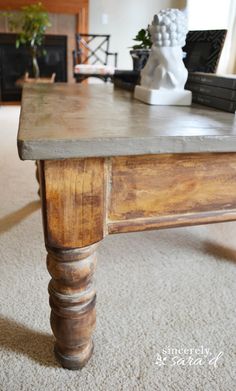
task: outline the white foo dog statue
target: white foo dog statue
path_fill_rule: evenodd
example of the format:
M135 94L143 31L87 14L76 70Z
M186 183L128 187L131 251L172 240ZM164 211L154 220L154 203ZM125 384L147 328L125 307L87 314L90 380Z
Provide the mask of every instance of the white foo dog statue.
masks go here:
M152 23L149 27L153 44L149 58L144 68L141 72L141 86L136 86L135 91L135 97L140 100L150 104L163 105L190 105L192 100L192 95L190 91L184 90L184 86L187 80L188 72L183 63L183 53L182 48L185 44L185 40L187 32L187 22L183 13L177 9L160 10L159 15L155 15Z

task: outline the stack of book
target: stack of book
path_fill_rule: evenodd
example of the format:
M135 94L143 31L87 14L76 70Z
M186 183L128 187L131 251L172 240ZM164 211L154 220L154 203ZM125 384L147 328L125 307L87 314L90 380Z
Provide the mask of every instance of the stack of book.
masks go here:
M192 91L193 97L193 102L199 103L205 105L226 111L234 113L236 109L236 75L220 75L208 73L194 72L189 72L188 78L185 89Z

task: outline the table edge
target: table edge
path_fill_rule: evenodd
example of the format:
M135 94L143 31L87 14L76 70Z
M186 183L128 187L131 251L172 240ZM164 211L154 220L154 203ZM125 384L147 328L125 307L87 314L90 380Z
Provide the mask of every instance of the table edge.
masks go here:
M22 140L18 137L17 143L19 156L21 160L49 160L94 157L125 156L155 154L182 153L193 153L236 152L236 135L226 135L224 136L211 135L207 136L163 136L145 137L136 139L127 137L114 138L110 137L98 139L81 139L77 141L73 140Z

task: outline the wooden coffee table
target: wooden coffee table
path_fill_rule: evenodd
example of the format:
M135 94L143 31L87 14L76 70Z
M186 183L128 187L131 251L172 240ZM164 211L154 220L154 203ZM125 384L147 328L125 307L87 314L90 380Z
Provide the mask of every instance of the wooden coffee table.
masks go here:
M106 85L76 85L57 84L24 86L18 143L19 156L24 160L38 160L40 169L40 188L48 270L52 278L49 284L52 329L56 339L55 352L58 359L63 366L70 369L82 368L89 359L93 350L92 333L95 327L95 304L96 296L93 280L96 263L96 250L103 238L108 234L236 220L236 124L234 115L200 106L192 107L173 107L149 106L135 100L129 92L114 89Z

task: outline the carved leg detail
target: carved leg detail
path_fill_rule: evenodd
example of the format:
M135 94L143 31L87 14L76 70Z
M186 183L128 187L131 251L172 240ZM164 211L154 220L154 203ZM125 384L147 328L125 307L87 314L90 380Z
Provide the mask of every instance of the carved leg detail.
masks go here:
M96 318L95 304L96 298L96 294L93 282L93 276L96 264L96 244L84 248L68 250L53 249L48 248L47 264L48 270L52 278L49 284L49 288L51 312L51 326L56 339L55 348L55 355L63 367L70 369L78 369L84 366L91 356L93 351L92 333L95 328Z
M39 168L39 162L37 161L35 161L36 170L35 171L35 176L37 181L39 185L38 191L38 195L40 198L40 183Z

